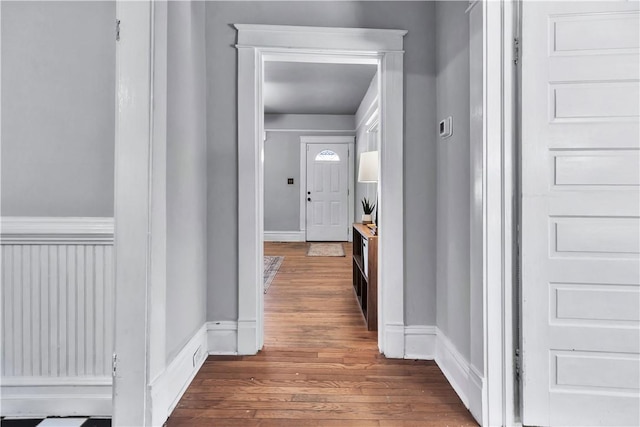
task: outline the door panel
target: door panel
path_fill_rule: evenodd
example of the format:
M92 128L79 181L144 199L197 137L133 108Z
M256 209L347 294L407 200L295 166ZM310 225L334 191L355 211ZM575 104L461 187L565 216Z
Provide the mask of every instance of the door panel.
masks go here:
M628 2L524 2L522 33L522 343L523 424L528 425L640 425L640 357L640 216L639 115L640 109L639 58L640 18L637 4Z
M310 241L348 241L348 201L349 153L347 144L307 144L307 185L308 197L306 215L306 239Z

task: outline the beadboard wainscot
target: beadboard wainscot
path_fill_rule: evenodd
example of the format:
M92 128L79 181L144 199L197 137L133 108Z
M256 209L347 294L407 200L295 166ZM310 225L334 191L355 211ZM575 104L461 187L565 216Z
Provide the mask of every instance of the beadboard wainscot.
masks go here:
M60 416L77 415L110 416L112 411L112 395L111 358L114 330L114 218L40 217L3 217L0 221L0 234L2 330L0 374L2 401L1 416Z

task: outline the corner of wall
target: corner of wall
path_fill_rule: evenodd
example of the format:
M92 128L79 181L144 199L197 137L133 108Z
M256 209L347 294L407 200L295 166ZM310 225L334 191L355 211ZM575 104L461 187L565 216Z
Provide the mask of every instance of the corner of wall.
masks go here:
M163 425L168 418L206 359L207 349L207 340L206 325L203 325L168 365L163 372L151 382L150 391L152 402L152 425Z
M482 398L484 386L484 377L477 368L472 365L457 349L442 330L435 326L425 325L409 325L404 327L405 352L404 359L434 360L464 404L479 423L482 419Z

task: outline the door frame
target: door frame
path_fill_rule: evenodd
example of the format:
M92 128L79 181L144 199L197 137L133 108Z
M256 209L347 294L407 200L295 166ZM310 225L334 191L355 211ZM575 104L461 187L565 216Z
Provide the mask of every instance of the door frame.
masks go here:
M166 367L166 202L166 160L167 64L168 8L166 2L116 0L116 19L122 22L120 37L116 42L116 112L115 135L114 248L115 281L113 375L113 404L112 425L117 426L144 426L160 424L167 418L165 402L154 401L155 381Z
M377 65L381 104L381 146L380 167L381 187L379 196L380 208L379 317L378 346L385 356L399 358L404 357L404 252L403 177L403 131L404 113L403 90L403 38L407 31L351 28L307 27L240 24L234 24L237 30L238 74L238 218L240 226L238 232L238 307L237 354L256 354L264 345L264 295L262 291L263 225L264 202L263 197L263 184L264 116L263 99L264 65L266 61L274 61Z
M518 37L520 0L476 1L471 2L467 10L471 26L482 28L482 51L476 53L482 56L482 87L477 87L472 75L471 92L481 91L481 118L475 110L479 105L472 105L472 126L475 121L481 122L482 133L471 140L472 218L477 215L481 220L477 227L481 238L481 250L476 252L472 245L471 259L477 259L481 270L481 278L482 326L471 324L471 334L482 332L482 362L484 381L480 408L471 408L474 413L480 412L481 425L520 425L518 400L519 388L516 370L516 351L519 347L518 327L520 316L518 300L517 258L517 214L520 204L516 178L518 173L516 160L518 139L517 114L517 67L514 41ZM480 143L481 149L473 150Z
M381 94L381 195L385 201L381 208L381 239L379 274L384 290L384 307L380 303L378 341L381 351L388 357L402 358L404 354L404 228L402 211L403 201L403 62L402 39L407 31L324 28L235 25L239 32L238 46L239 240L239 275L238 354L255 354L263 345L262 306L257 285L262 281L262 238L263 198L262 187L263 119L261 98L264 57L270 55L296 56L317 61L369 61L378 65ZM132 185L153 172L150 149L154 141L149 132L153 122L163 123L151 107L152 95L149 91L152 73L159 71L150 58L158 31L167 31L163 25L150 25L155 5L150 1L130 3L118 0L117 17L127 23L122 34L130 39L128 46L120 45L117 104L119 108L116 124L116 206L115 213L116 253L116 293L122 300L115 308L117 317L124 320L115 324L118 376L114 380L114 425L149 425L150 419L149 365L155 365L154 358L163 356L161 338L166 325L152 327L148 292L157 293L149 281L150 233L150 216L158 207L150 207L151 185L143 187ZM482 318L484 382L482 386L482 425L514 425L518 423L514 388L516 389L513 333L518 314L509 298L513 284L513 221L511 201L517 202L512 182L515 175L512 153L515 145L513 87L502 79L513 79L514 4L502 0L494 2L473 2L469 7L481 9L483 57L482 173L475 183L481 192L482 228Z
M355 165L354 155L355 140L355 136L328 136L321 135L317 136L300 136L300 173L299 177L300 185L300 231L305 233L305 241L306 239L306 214L307 208L306 197L306 172L307 168L306 147L310 144L348 144L349 156L347 161L348 165L348 201L348 213L347 218L348 233L347 238L350 243L352 240L352 233L353 229L351 225L354 221L354 191L355 173L354 169Z

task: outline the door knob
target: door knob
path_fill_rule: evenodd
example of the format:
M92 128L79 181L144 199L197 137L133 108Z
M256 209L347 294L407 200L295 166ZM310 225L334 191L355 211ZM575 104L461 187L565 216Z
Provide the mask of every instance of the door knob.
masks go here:
M308 200L310 203L311 199L312 198L307 198L307 202Z

